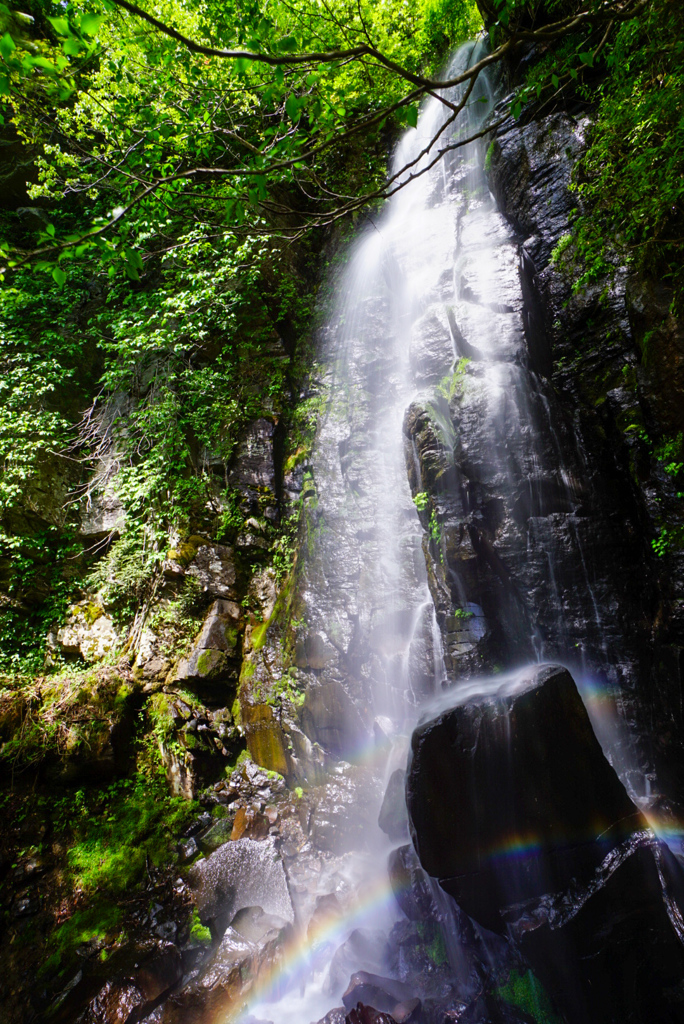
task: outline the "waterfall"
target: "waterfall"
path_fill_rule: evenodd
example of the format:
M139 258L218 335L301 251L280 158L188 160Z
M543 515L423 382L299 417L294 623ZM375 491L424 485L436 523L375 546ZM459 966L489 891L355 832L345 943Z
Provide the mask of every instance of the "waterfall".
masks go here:
M325 409L313 460L316 502L307 525L307 553L299 585L313 656L308 659L322 698L309 706L309 730L329 777L343 779L372 805L368 822L349 844L339 828L340 846L319 860L303 849L297 934L266 985L258 988L242 1021L309 1024L339 1005L350 977L359 970L398 978L402 955L390 964L387 950L402 915L389 882L387 863L409 839L384 834L376 824L383 793L406 764L410 736L420 717L453 704L449 689L457 686L458 702L516 691L519 667L551 658L573 668L596 726L614 653L605 636L600 611L606 596L596 593L581 539L579 472L550 410L547 388L530 367L526 344L518 246L487 187L481 146L474 142L453 150L431 168L430 142L444 129L438 145L465 137L493 109L492 89L482 75L455 124L447 124L449 109L435 97L424 102L416 129L407 131L396 148L389 176L399 185L378 216L370 217L334 282L338 300L323 335ZM503 940L480 935L436 882L428 898L443 929L449 965L462 993L476 999L479 975L461 949L462 935L494 973L511 956ZM456 74L478 58L482 44L467 43L453 56L449 73ZM612 726L598 736L606 746L616 743ZM589 612L578 625L576 608L584 602Z
M370 217L335 284L338 300L323 338L326 406L313 460L316 506L301 589L308 627L328 649L347 652L338 680L361 709L364 728L346 729L337 757L346 763L369 765L385 786L394 771L405 766L409 736L421 708L446 683L442 641L426 566L426 536L407 476L407 458L412 458L404 424L407 411L422 389L421 357L414 347L415 325L436 305L446 310L459 272L458 246L468 205L490 206L480 167L483 154L471 144L426 171L435 150L424 153L451 113L436 97L423 104L416 129L409 129L397 145L390 173L400 187L376 217ZM355 891L343 915L312 934L305 920L288 967L276 971L277 978L251 1002L246 1020L272 1020L276 1023L316 1021L339 1002L352 972L359 970L387 971L383 949L393 925L402 916L387 878L387 855L399 845L374 825L361 850L352 850L336 863L343 886ZM437 143L441 146L483 119L491 108L491 91L482 76L457 124L448 126ZM462 355L449 335L447 359L435 382L448 387ZM450 61L450 73L459 73L482 52L481 42L461 47ZM342 950L346 973L335 981L328 964ZM375 934L375 958L364 941L355 959L354 936ZM445 437L450 430L447 406L442 416ZM429 392L439 416L440 393ZM482 611L474 607L473 619L476 633Z

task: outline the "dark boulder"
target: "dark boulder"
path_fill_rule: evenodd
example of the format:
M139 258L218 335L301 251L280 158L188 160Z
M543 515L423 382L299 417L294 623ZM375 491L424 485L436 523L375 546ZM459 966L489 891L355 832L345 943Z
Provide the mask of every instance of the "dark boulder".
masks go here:
M586 878L613 848L636 830L648 827L605 757L593 733L586 711L570 673L557 666L540 666L517 676L482 684L482 691L415 729L412 742L412 759L407 788L407 802L416 849L423 867L448 890L471 916L493 930L502 930L501 908L565 887L576 874Z
M345 1024L399 1024L396 1020L388 1014L376 1010L359 1002L356 1007L352 1008L347 1015L345 1019Z
M671 920L663 896L661 876L668 867L679 873L677 864L667 863L672 855L648 833L640 833L613 853L586 888L571 889L510 910L509 928L518 946L570 1024L677 1024L684 1019L684 947L673 926L682 918L674 908Z
M400 907L409 920L419 921L437 916L438 912L432 888L434 883L421 866L412 845L406 845L391 851L388 860L388 873L393 892Z

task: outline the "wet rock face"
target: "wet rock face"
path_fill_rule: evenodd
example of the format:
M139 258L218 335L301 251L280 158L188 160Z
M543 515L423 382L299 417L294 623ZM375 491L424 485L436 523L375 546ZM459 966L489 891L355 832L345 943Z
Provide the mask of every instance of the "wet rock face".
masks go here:
M397 769L390 776L381 807L378 822L379 827L392 839L408 838L408 824L404 794L405 784L405 772L401 769Z
M670 313L671 295L659 282L628 274L624 267L576 294L572 292L577 273L551 261L552 252L567 232L571 214L579 198L568 189L573 168L585 147L591 117L558 113L503 132L494 140L488 180L500 208L521 239L521 275L527 355L530 367L540 376L538 394L558 434L558 451L579 485L573 519L558 509L583 545L587 577L600 611L603 643L609 651L608 666L596 659L591 667L618 688L625 716L635 727L633 754L647 770L656 768L658 788L674 803L680 798L684 760L681 744L683 620L680 611L684 590L681 554L677 550L658 560L649 544L665 521L675 530L681 526L682 510L673 497L672 485L654 453L661 440L675 437L684 425L682 324ZM564 521L539 520L538 543L553 547L553 556L569 548L571 537L558 535ZM574 633L592 636L592 623L574 601L569 618ZM566 557L559 579L572 579L573 568ZM540 585L528 576L538 594Z
M599 748L572 678L564 668L544 666L506 681L468 687L462 702L415 729L406 796L414 843L423 866L476 922L512 937L569 1022L674 1020L684 1009L684 992L676 989L684 969L684 946L676 912L669 915L659 875L671 888L681 886L681 867L655 838ZM416 913L423 907L417 896L425 889L406 855L394 867L395 877L408 874Z
M274 512L279 489L276 463L277 429L273 422L264 418L259 418L252 423L238 448L234 466L229 475L229 485L240 492L252 515L260 515L269 509Z
M174 944L161 942L136 945L124 948L105 965L88 964L86 970L79 971L50 1009L50 1018L57 1024L71 1024L75 1019L81 1024L133 1024L146 1018L158 1001L177 985L183 974L182 957ZM82 1010L83 1000L90 997L86 1010Z
M203 592L215 597L226 599L235 599L238 595L236 584L236 571L232 547L221 545L201 544L186 571L186 575L193 577L197 580Z

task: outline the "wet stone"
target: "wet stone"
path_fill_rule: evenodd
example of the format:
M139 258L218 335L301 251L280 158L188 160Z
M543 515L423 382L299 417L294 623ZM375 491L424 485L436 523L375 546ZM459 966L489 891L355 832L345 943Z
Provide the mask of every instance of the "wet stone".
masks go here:
M267 914L272 914L290 923L295 919L282 862L279 858L273 839L256 840L241 839L226 843L204 860L197 862L190 870L190 881L193 888L200 917L205 924L209 923L217 934L221 934L239 911L245 907L258 906Z
M351 976L349 985L342 998L345 1007L349 1012L360 1003L367 1005L378 1011L390 1014L398 1024L402 1024L416 1018L420 1005L420 1001L409 986L401 982L364 971L360 971Z
M613 847L645 823L601 750L571 675L561 667L543 666L507 680L483 683L483 690L416 729L412 741L413 756L407 788L407 801L421 863L466 910L489 929L501 930L501 910L508 904L544 894L550 886L561 887L575 876L587 878ZM506 850L510 835L535 835L535 843L518 858L496 858L491 851Z
M405 799L405 780L406 774L403 769L397 769L391 774L385 793L378 820L379 828L392 839L408 838L408 817Z

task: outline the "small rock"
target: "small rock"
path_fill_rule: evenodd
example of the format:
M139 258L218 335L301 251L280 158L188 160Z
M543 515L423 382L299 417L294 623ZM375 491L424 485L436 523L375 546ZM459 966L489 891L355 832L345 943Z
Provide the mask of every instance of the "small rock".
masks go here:
M378 819L379 828L392 839L408 838L408 817L405 798L405 773L402 769L398 769L390 776Z
M233 824L229 818L222 818L210 827L208 831L199 837L198 844L201 850L205 853L211 853L230 840L233 828Z
M176 922L172 921L167 921L155 927L155 934L161 939L168 942L175 942L176 940L178 927Z
M372 974L360 970L352 976L348 987L342 997L344 1006L349 1010L361 1003L381 1012L390 1013L397 1024L402 1024L416 1014L420 1007L420 1000L415 997L409 987L402 982ZM395 1014L399 1013L401 1019Z
M192 837L182 841L178 845L179 859L181 864L185 864L189 862L198 854L199 850L198 845L194 838Z

